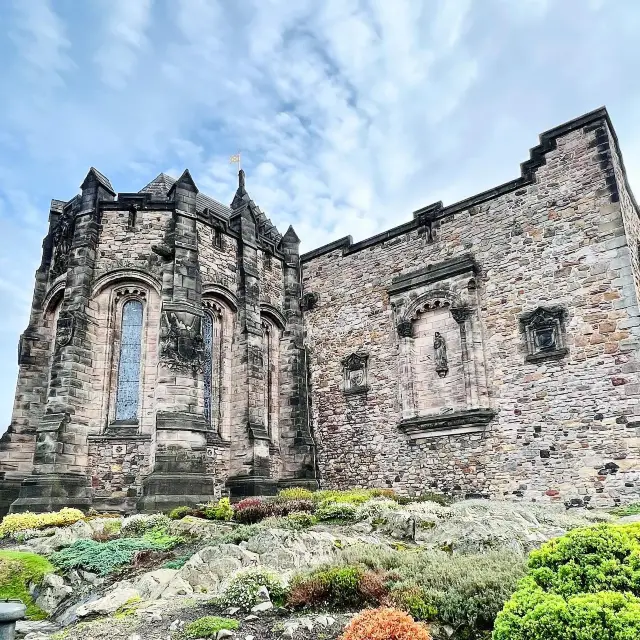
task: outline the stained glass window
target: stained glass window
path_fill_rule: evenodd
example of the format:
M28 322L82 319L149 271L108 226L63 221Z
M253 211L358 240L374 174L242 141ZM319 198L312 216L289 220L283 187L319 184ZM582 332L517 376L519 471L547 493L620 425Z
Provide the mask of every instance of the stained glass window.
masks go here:
M263 342L264 364L264 369L265 419L265 426L270 436L271 434L271 421L272 405L271 401L272 391L271 352L272 347L271 340L271 333L270 326L265 322L263 322Z
M215 312L211 313L207 312L204 316L203 323L204 363L204 413L205 421L214 429L218 430L220 421L220 400L221 396L220 383L222 364L222 332L221 315Z
M141 353L141 346L143 311L142 303L137 300L129 300L124 305L122 310L121 339L116 399L116 420L136 420L138 412Z

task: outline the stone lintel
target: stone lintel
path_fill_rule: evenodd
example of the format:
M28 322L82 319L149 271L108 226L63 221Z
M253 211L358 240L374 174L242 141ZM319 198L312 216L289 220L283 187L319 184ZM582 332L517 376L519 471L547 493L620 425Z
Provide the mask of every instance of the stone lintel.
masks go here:
M399 429L409 436L412 440L450 435L454 435L484 431L487 425L495 415L495 410L488 408L478 408L474 409L455 411L451 413L416 417L402 420L399 425Z
M460 257L433 264L421 269L395 277L392 281L391 285L388 289L388 294L393 294L438 282L464 273L471 272L475 275L478 271L478 265L472 256L465 255Z
M533 363L549 360L555 360L560 359L567 355L569 351L568 347L555 350L551 351L543 351L533 354L529 354L525 357L526 362Z

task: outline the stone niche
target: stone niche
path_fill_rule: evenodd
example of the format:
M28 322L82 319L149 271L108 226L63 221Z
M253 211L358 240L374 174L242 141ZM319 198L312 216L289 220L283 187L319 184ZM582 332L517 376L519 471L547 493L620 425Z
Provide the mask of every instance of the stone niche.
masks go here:
M481 324L479 316L479 295L476 277L479 269L471 256L466 255L396 277L389 289L390 301L394 310L399 344L399 400L402 414L399 427L413 440L432 437L484 431L495 414L489 403Z

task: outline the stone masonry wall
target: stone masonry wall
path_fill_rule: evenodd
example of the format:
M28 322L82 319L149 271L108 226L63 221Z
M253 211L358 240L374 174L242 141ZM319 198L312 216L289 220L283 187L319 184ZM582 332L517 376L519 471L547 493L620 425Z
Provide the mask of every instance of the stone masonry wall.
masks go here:
M464 205L454 205L423 225L408 225L408 230L351 246L347 243L303 256L303 292L319 294L319 305L305 313L306 340L310 353L313 422L319 449L318 456L322 486L390 486L406 494L431 490L581 503L610 503L637 497L636 479L640 470L638 349L640 334L637 324L638 308L623 220L628 218L628 233L637 233L637 215L617 200L611 162L602 162L597 129L591 122L560 131L546 149L533 178ZM411 439L399 430L399 340L388 292L394 277L468 253L479 264L478 291L482 343L475 350L484 354L492 408L498 413L484 432ZM563 358L538 363L525 361L526 349L519 316L538 307L554 305L566 308L565 338L568 354ZM368 352L368 392L354 395L344 394L341 359L358 350ZM608 121L600 116L595 123L607 131Z

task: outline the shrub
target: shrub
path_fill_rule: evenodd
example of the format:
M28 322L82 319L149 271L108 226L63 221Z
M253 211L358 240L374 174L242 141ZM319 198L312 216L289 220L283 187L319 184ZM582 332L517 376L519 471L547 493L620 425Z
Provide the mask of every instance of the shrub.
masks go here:
M238 572L231 579L228 585L220 597L218 602L223 606L233 606L248 610L257 603L256 595L261 586L265 586L269 592L271 600L276 604L281 604L285 597L286 591L278 575L262 568L250 568Z
M394 491L390 489L356 489L347 491L333 490L325 490L317 491L312 493L312 499L317 503L333 502L348 503L356 505L362 504L376 497L392 498L396 497Z
M79 509L64 508L57 512L41 513L37 513L26 512L6 515L0 524L0 538L25 530L38 530L50 527L63 527L74 523L84 518L84 514Z
M414 496L396 496L393 498L398 504L405 505L424 502L432 502L442 506L447 506L452 504L453 500L451 497L441 494L430 492L425 493Z
M626 505L609 510L611 514L617 516L621 516L640 515L640 503L631 503Z
M240 544L240 542L247 541L252 537L258 534L263 528L263 527L257 524L252 524L250 525L242 525L237 527L225 534L221 536L217 542L229 544Z
M234 511L231 506L229 498L220 498L217 504L208 504L204 506L203 511L206 518L212 520L228 521L232 519L234 515Z
M0 599L20 599L26 606L26 615L33 619L46 618L46 613L37 607L33 600L30 587L39 585L45 575L54 571L53 565L45 558L34 553L13 551L0 551Z
M423 625L417 623L406 613L390 608L380 608L364 611L354 617L345 629L339 640L430 640L431 636Z
M352 521L356 519L357 515L357 509L355 504L349 503L327 501L322 503L315 513L316 518L323 521L330 520L335 520Z
M191 557L191 555L184 555L177 558L168 561L163 564L161 568L174 569L181 569Z
M157 543L145 538L123 538L102 543L91 540L78 540L71 545L51 555L51 561L58 567L64 570L80 568L103 575L109 574L131 562L135 552L142 550L162 550Z
M317 517L312 514L304 512L295 512L288 515L285 519L286 523L284 528L290 528L294 530L301 530L317 524L318 520Z
M234 516L237 521L244 524L254 524L268 517L275 515L273 510L272 503L260 498L247 498L237 503L233 508L234 512Z
M365 503L357 508L355 516L357 520L370 520L374 522L381 522L385 521L388 512L391 511L398 510L398 503L392 500L384 499L375 499Z
M160 531L167 531L170 524L169 518L163 514L136 514L124 519L122 523L121 534L126 537L134 537L143 535L148 532L153 530Z
M355 545L342 551L342 561L350 565L361 566L372 571L385 574L385 584L390 590L389 598L398 606L420 619L437 621L458 630L456 637L479 638L492 629L495 617L516 588L525 571L525 561L522 555L508 551L469 555L452 555L439 551L410 550L400 551L391 550L375 545Z
M437 615L437 608L427 602L427 597L422 588L418 587L406 587L392 591L390 596L393 603L396 607L408 613L416 620L434 620Z
M168 517L172 520L179 520L193 513L193 508L186 506L178 506L173 509L169 512Z
M283 501L294 500L313 500L313 492L303 487L292 487L285 489L281 490L278 495L278 499Z
M505 606L496 621L492 640L631 640L640 637L640 600L633 595L606 591L595 593L574 595L566 599L559 595L545 592L528 579L525 583Z
M295 577L292 582L287 602L291 607L317 607L330 606L336 608L347 608L379 603L384 600L388 592L380 575L372 572L365 572L361 567L353 566L343 566L316 570L310 574Z
M547 542L538 550L531 552L529 559L529 574L539 586L548 591L566 596L581 593L604 591L630 591L640 596L640 544L638 540L638 527L631 525L619 525L603 524L598 526L575 529L563 536Z
M236 630L240 627L237 620L229 618L224 618L216 616L206 616L196 620L185 627L184 632L187 637L194 638L209 638L216 637L217 633L222 630Z

